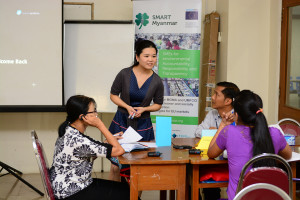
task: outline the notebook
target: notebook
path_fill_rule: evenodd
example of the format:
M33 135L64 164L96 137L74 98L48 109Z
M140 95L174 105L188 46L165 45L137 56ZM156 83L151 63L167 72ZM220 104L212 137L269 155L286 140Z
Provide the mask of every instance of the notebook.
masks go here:
M126 152L139 151L148 149L149 147L145 145L138 143L125 143L121 144L121 145L125 151Z

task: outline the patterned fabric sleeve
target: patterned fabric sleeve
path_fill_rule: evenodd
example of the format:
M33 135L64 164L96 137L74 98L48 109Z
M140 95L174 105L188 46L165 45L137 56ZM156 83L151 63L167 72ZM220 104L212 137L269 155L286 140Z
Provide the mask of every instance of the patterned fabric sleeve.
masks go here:
M106 157L110 158L111 154L112 146L108 144L93 140L93 139L81 133L76 129L70 126L68 126L65 133L63 137L58 138L55 145L55 149L52 166L50 170L50 178L55 197L59 199L68 197L82 190L91 184L93 181L91 174L93 166L93 161L92 157Z
M82 135L85 141L82 144L78 149L74 149L74 154L75 156L75 151L80 154L84 154L88 157L104 157L109 158L111 157L112 145L105 143L100 142L93 139L88 136L84 135Z
M219 134L216 140L216 143L221 150L225 150L226 148L227 139L228 129L231 126L227 126L223 128Z

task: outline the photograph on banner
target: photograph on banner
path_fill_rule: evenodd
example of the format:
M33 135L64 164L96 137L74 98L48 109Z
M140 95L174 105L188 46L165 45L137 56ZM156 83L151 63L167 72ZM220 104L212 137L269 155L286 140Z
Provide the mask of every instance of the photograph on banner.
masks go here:
M133 1L133 13L135 24L135 41L148 40L152 41L156 46L158 50L157 59L157 64L152 70L162 78L164 89L164 102L160 111L151 114L151 117L155 131L155 122L156 116L168 116L172 117L172 137L193 137L198 124L199 85L200 69L201 14L201 2L193 0L181 1L176 0L168 1L151 1Z
M164 90L165 88L164 95L167 96L181 96L198 97L199 95L199 79L185 78L163 78Z
M136 41L141 40L149 40L155 43L158 50L159 49L166 49L171 50L169 49L180 50L200 50L200 33L168 33L170 34L164 33L139 33L135 35L135 37Z

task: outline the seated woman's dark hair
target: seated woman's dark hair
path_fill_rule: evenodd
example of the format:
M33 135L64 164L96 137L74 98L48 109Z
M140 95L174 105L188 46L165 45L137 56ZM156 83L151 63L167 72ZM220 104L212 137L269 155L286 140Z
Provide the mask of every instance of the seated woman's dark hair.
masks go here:
M263 103L260 97L256 94L249 90L243 90L237 95L233 104L234 109L238 116L238 123L246 125L251 128L251 138L253 145L253 156L255 156L264 153L275 153L272 139L269 130L268 126L267 121L263 113L262 114ZM265 159L267 160L262 160L257 162L253 165L254 167L261 166L274 166L276 162Z
M78 119L81 114L85 115L88 112L89 106L92 102L96 108L96 103L94 99L83 95L74 95L76 96L72 96L69 98L65 107L67 114L67 116L66 121L61 124L58 131L60 137L64 135L66 127L68 126L68 124L72 123Z

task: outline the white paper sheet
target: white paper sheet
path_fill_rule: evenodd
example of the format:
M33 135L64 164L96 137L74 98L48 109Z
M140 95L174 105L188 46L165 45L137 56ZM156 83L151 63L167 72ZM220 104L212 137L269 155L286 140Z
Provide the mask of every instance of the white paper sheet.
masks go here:
M138 142L138 143L146 146L150 148L157 148L157 146L155 142Z
M126 152L130 152L134 150L143 150L149 148L149 147L143 145L138 143L125 143L121 144L121 145L125 151Z
M120 144L127 143L131 143L136 142L142 139L142 136L138 133L130 126L129 126L122 136L123 138L118 140Z
M295 152L292 152L292 156L291 159L285 161L288 161L286 162L296 161L300 160L300 154Z

